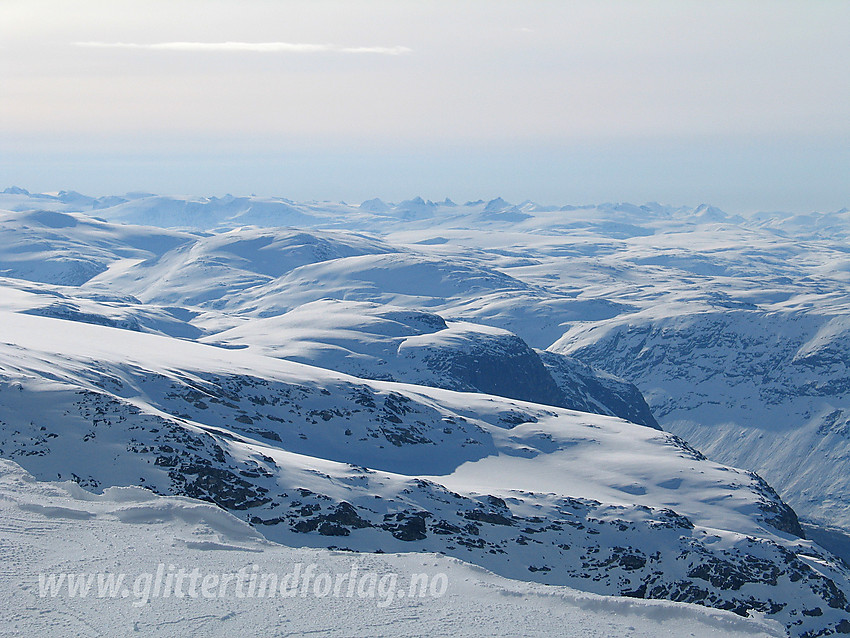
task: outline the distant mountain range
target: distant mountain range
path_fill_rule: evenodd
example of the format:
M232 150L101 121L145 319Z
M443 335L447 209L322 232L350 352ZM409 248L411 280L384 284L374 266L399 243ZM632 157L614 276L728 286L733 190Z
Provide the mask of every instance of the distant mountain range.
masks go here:
M90 490L129 484L214 502L277 543L372 552L426 551L447 553L511 578L576 587L586 591L689 602L778 620L795 636L850 630L850 572L841 559L803 536L807 534L847 557L844 531L850 529L850 326L848 213L730 215L712 207L613 204L559 207L494 200L469 203L371 200L358 206L255 197L185 198L143 194L94 198L67 191L44 196L9 187L0 196L0 407L0 457L13 460L41 480L71 479Z

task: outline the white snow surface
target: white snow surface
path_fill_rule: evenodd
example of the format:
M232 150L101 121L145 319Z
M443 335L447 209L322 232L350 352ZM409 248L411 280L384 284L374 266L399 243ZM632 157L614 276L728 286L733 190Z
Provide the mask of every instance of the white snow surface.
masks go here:
M0 459L0 598L0 635L77 636L205 636L244 635L285 636L315 634L330 636L542 636L727 637L784 636L782 628L772 621L742 618L731 613L687 604L593 595L565 587L552 587L502 578L475 566L435 554L358 554L287 547L267 542L247 525L212 505L177 497L158 497L140 488L110 488L100 495L90 494L71 482L39 483L14 463ZM223 597L187 596L161 596L142 604L144 588L131 589L139 574L155 574L160 563L171 570L200 568L202 575L249 573L287 575L298 564L318 566L315 573L348 574L355 563L360 573L395 574L400 584L409 583L413 574L446 575L447 586L442 597L374 598L318 596L308 587L306 596L284 597L236 597L234 587ZM96 597L96 583L88 596L70 597L67 592L40 597L38 574L124 574L129 596Z

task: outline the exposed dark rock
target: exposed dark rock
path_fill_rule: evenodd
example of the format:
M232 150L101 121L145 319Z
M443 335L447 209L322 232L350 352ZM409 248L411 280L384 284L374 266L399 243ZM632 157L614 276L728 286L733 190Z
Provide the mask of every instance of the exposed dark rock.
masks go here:
M631 383L595 369L571 357L553 352L537 350L536 352L558 386L562 396L559 402L552 404L580 411L617 416L629 421L657 429L661 429L639 389Z
M489 512L486 512L480 509L477 509L463 513L463 517L468 519L480 522L484 522L497 525L510 526L514 525L514 522L509 518L501 514Z

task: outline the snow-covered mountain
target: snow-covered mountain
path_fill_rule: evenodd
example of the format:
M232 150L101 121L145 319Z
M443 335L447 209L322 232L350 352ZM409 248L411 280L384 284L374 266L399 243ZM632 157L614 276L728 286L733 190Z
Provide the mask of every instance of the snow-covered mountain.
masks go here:
M795 515L757 475L712 463L673 435L613 418L496 397L356 378L263 355L103 326L8 312L3 314L0 453L42 479L71 479L87 489L139 484L162 494L176 494L211 501L253 524L268 539L290 545L374 551L431 551L456 556L508 577L580 588L585 591L699 603L740 612L759 611L801 634L843 625L849 608L850 573L839 560L804 539Z
M466 322L447 322L437 314L372 303L325 299L304 304L285 314L249 322L202 339L207 342L230 347L240 346L257 350L265 354L347 373L363 378L405 382L460 391L478 392L536 403L622 417L633 422L657 428L657 424L641 394L633 385L560 354L533 350L519 337L502 329Z
M294 546L447 553L505 576L601 593L684 601L777 619L795 636L850 629L848 574L843 562L807 539L789 503L817 527L806 527L840 553L850 505L846 404L847 253L838 230L847 211L799 218L783 215L732 216L712 207L676 208L654 204L554 207L525 202L365 202L363 206L250 198L167 198L142 194L96 199L69 193L36 196L11 188L0 197L0 316L0 456L12 459L41 480L70 479L95 492L117 485L143 485L157 492L209 500L237 515L270 540Z
M723 458L741 466L756 467L782 488L794 506L816 521L850 528L850 506L845 491L848 484L847 444L850 433L850 383L848 373L850 337L848 315L795 310L766 313L746 308L657 316L646 313L597 327L577 328L569 332L555 347L635 381L642 388L660 421L714 458Z

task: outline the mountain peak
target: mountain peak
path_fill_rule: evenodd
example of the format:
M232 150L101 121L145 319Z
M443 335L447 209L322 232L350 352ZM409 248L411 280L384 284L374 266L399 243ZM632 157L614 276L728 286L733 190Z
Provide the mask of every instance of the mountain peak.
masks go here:
M29 196L31 193L25 189L16 186L12 186L7 188L3 192L3 194L20 195L25 195Z
M362 202L359 206L359 208L370 212L381 213L391 210L390 206L379 198L374 198Z
M491 200L485 205L484 212L500 212L513 206L511 204L500 197L496 198Z

